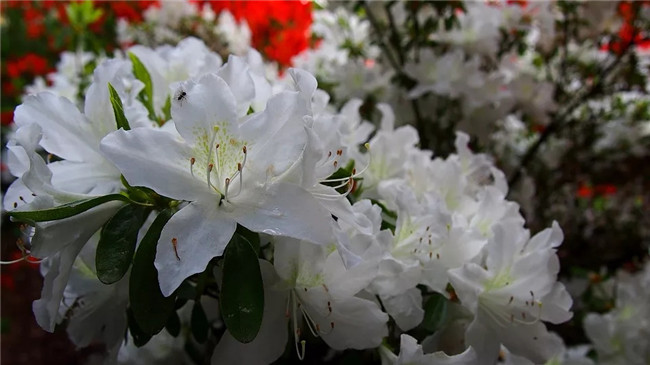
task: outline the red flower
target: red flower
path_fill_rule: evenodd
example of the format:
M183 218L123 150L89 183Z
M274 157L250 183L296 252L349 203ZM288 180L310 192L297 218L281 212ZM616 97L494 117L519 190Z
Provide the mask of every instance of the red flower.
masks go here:
M591 198L593 195L593 189L585 184L581 184L576 192L576 196L580 198Z
M34 53L29 53L19 58L12 60L8 60L6 64L7 73L10 77L15 78L25 74L36 75L45 75L50 69L47 59Z
M7 110L9 111L4 111L0 113L0 120L2 125L9 125L14 122L13 121L14 115L14 111L12 110Z
M237 1L203 2L209 4L217 14L226 9L239 21L245 20L252 32L252 45L263 52L267 57L278 62L283 66L288 66L293 56L309 48L310 26L312 22L311 3L300 1L288 1Z
M609 184L601 184L595 186L595 190L597 194L605 196L609 196L614 194L617 192L617 188L615 185Z
M41 10L30 7L25 9L23 16L25 21L27 34L29 38L38 38L44 33L45 27L43 22L44 18Z

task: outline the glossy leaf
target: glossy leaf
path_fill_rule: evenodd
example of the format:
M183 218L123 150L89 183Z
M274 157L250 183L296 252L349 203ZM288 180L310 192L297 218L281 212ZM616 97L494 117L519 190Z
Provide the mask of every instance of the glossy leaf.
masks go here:
M96 263L97 275L100 281L106 284L111 284L120 280L127 271L132 261L137 241L138 232L145 218L149 208L131 204L123 207L105 224L102 230L96 253Z
M127 311L128 327L136 347L141 347L148 343L152 336L145 333L140 329L136 322L132 312L131 308L128 308Z
M227 328L233 337L244 344L253 341L259 331L261 325L264 306L264 294L262 278L257 255L249 242L239 234L235 234L226 248L224 253L223 276L220 302L223 318Z
M104 196L77 201L56 207L37 211L13 211L6 213L10 216L17 220L20 220L36 222L58 220L70 217L79 214L104 203L119 200L129 202L128 198L120 194L112 194Z
M442 325L447 317L447 311L448 299L443 296L444 295L438 293L434 293L426 302L424 306L425 313L421 326L425 329L429 331L434 332L438 330Z
M144 65L136 55L130 52L128 54L133 66L133 72L136 78L141 81L144 85L144 89L139 93L138 98L144 105L148 110L150 119L155 120L155 114L153 104L153 86L150 74Z
M117 129L123 128L125 130L130 130L130 126L124 112L123 104L119 95L112 85L108 82L108 86L110 97L110 101L112 106L116 121Z
M156 253L156 248L162 229L173 214L169 208L159 213L140 243L133 261L133 266L130 277L129 290L130 304L136 321L143 332L152 335L156 334L164 328L175 307L175 293L167 298L162 295L158 281L158 274L154 264Z
M209 332L209 326L208 322L207 317L199 301L194 304L191 315L191 325L192 333L195 339L200 343L204 343L207 339Z

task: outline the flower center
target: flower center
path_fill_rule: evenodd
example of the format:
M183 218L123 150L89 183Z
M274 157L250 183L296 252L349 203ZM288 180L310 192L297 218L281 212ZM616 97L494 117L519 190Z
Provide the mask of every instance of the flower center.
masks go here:
M199 137L194 147L194 155L190 159L190 171L192 176L205 181L208 187L215 191L220 197L220 205L224 200L227 202L241 193L243 185L243 170L245 166L247 158L247 148L246 143L227 133L226 128L221 128L218 126L214 126L211 135L205 133ZM231 185L239 185L233 189Z

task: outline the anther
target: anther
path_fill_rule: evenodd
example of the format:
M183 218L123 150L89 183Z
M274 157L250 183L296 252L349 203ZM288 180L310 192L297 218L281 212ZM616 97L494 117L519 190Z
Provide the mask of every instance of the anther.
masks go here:
M172 238L172 240L171 240L175 254L176 257L179 262L181 260L178 254L177 247L177 238Z
M338 162L336 161L334 161L333 164L334 167L336 168L338 164Z
M193 166L195 164L196 160L194 157L191 157L190 160L190 164Z
M247 152L247 146L243 146L243 148L242 149L244 154L248 153Z
M214 166L214 164L210 163L208 166L208 172L211 172L213 170Z
M332 329L334 329L334 325L335 327L334 322L330 322L331 328Z
M18 205L17 202L14 202L13 205L14 208L17 208Z
M436 254L437 259L440 259L440 255L441 254L437 253Z
M508 304L511 304L513 302L514 298L512 295L509 300Z
M24 198L21 196L19 196L19 199L24 202L25 202Z
M432 252L429 252L429 259L432 259L432 254L433 256Z

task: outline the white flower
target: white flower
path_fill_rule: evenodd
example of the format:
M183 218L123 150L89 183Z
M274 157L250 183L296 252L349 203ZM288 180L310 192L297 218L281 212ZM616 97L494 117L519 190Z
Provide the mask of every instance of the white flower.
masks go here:
M179 137L167 132L143 129L114 132L102 141L102 150L120 169L131 185L150 187L160 194L177 200L188 201L170 220L162 231L155 262L163 295L169 296L186 277L204 270L211 258L222 254L238 223L255 232L294 237L318 243L328 243L331 237L330 216L309 193L298 186L283 182L281 176L300 160L306 141L303 119L309 113L300 93L287 91L273 96L264 111L247 117L241 114L241 105L249 105L250 99L238 103L239 89L231 86L216 74L208 74L195 81L190 81L180 84L185 96L173 101L172 114ZM235 83L248 75L231 74Z
M28 96L23 104L16 109L15 120L18 127L15 137L9 144L11 171L19 178L12 185L4 198L4 207L9 210L36 210L50 208L75 201L117 192L121 189L120 172L99 152L99 142L108 132L115 129L116 123L108 94L107 83L111 82L122 97L127 118L131 117L137 127L137 116L143 105L133 100L141 85L129 73L130 65L127 61L111 60L99 66L94 75L94 81L87 91L84 115L68 99L45 92ZM75 216L55 221L36 222L34 235L30 240L30 254L45 260L46 271L40 300L34 301L33 308L37 323L46 330L53 331L62 297L75 259L86 243L117 210L123 203L111 202L96 207ZM48 164L36 152L37 146L62 159Z
M523 356L537 363L546 361L556 353L561 341L548 333L542 321L561 323L571 318L570 308L572 301L564 286L556 281L559 264L554 248L558 246L562 240L562 234L557 224L529 239L529 233L516 222L504 222L494 227L494 235L485 247L486 252L485 267L471 262L461 268L449 270L450 280L462 304L473 312L475 317L466 334L466 342L475 348L482 363L490 363L496 359L501 344L517 355Z
M590 313L585 317L584 326L587 337L591 340L598 355L599 363L608 364L647 364L650 359L650 309L648 305L650 298L647 289L650 284L650 263L646 263L643 271L633 275L622 272L617 275L616 284L616 307L608 313L602 314Z
M88 242L77 256L72 267L59 311L62 319L67 321L67 332L71 341L79 348L88 346L95 341L105 344L109 357L115 357L124 337L127 326L126 308L128 303L128 290L129 276L127 275L119 281L113 284L107 285L100 282L97 277L95 265L96 248L99 241L99 234L95 234ZM51 267L47 261L42 267L48 266L50 270L57 267Z
M314 245L307 242L277 237L274 241L274 264L277 274L269 267L267 262L261 261L265 284L265 307L261 329L254 341L248 344L238 343L227 331L217 346L212 359L213 364L240 362L251 364L260 364L272 362L284 352L288 338L286 329L289 322L298 357L302 358L308 345L301 341L304 332L309 331L315 336L320 337L334 350L373 348L379 346L382 340L388 333L387 324L388 316L382 312L376 302L355 295L364 289L372 279L376 268L371 265L358 265L350 269L346 269L338 252L332 247Z
M380 347L380 353L382 360L382 365L470 365L476 363L476 354L471 347L466 349L464 352L450 357L443 352L437 352L428 354L424 354L422 346L418 344L416 339L406 334L402 334L400 338L400 350L398 356L384 346Z
M240 55L244 55L251 46L251 38L252 34L250 29L245 21L238 23L230 12L226 10L222 10L219 14L217 25L217 32L225 38L229 51L234 54ZM210 6L205 4L204 9L210 8Z

